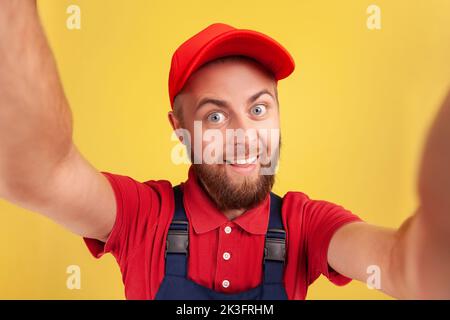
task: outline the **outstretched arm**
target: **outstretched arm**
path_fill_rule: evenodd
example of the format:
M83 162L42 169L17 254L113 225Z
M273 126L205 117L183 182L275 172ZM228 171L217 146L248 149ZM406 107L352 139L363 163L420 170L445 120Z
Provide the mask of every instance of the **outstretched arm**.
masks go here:
M390 229L374 226L364 223L352 223L344 226L335 233L330 243L328 253L328 263L337 271L351 278L365 282L368 277L367 268L371 266L377 266L381 272L381 290L390 295L398 298L421 299L450 298L450 114L450 90L439 111L428 135L421 163L418 188L420 204L413 216L406 220L398 230Z
M0 2L0 197L28 209L41 213L81 235L102 240L106 240L115 219L115 203L113 191L106 178L88 163L80 154L72 141L72 116L58 74L55 62L39 20L35 0L9 0Z

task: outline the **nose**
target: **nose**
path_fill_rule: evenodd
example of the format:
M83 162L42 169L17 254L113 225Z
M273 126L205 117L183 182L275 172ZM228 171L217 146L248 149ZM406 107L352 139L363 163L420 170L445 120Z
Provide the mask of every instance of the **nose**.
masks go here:
M242 114L236 114L232 120L227 128L226 138L226 142L227 148L233 148L233 153L238 157L243 157L249 155L256 155L258 152L258 133L257 128L251 119L246 116Z

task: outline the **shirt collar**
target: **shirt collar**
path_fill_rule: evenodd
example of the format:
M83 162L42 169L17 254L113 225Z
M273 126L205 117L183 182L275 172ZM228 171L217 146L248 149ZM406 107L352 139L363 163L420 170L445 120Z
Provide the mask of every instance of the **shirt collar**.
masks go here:
M201 234L215 229L229 222L228 218L219 210L211 199L200 185L198 179L195 174L193 167L191 165L188 175L188 180L183 184L184 204L185 209L191 223L196 233ZM266 234L269 219L270 203L270 195L268 194L264 200L258 206L248 210L238 217L232 220L236 224L249 233L253 234L262 235Z

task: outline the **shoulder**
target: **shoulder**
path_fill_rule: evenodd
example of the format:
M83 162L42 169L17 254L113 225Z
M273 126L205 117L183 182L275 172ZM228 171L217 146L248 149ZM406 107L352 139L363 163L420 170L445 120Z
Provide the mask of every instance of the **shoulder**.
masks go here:
M312 200L308 195L302 192L298 191L288 191L282 198L282 212L284 217L289 220L293 218L298 219L305 211L309 204Z
M290 191L285 194L283 198L283 210L289 215L297 215L300 213L316 214L325 214L331 211L347 211L344 207L340 205L330 201L318 199L314 199L302 192L296 191Z
M287 192L283 198L282 213L285 226L291 229L295 229L297 231L299 228L304 231L311 229L317 230L319 228L327 228L331 225L339 224L342 222L350 220L358 220L359 218L343 206L330 201L314 199L302 192Z
M154 191L164 195L168 195L172 194L173 196L173 186L171 182L167 180L148 180L143 182L143 184L149 188L153 189Z
M106 172L102 172L108 179L114 191L118 209L118 213L126 215L130 214L134 215L138 213L140 214L149 213L159 214L172 211L173 201L173 191L171 182L167 180L146 180L142 182L135 179L127 175Z
M289 207L296 206L300 206L304 205L310 201L311 201L311 198L306 194L302 192L298 191L289 191L282 197L284 206L291 206Z
M166 180L146 180L141 182L127 175L125 175L107 172L100 172L107 177L114 190L118 193L126 194L130 194L142 192L142 191L153 192L163 195L167 195L171 193L172 185L170 181Z

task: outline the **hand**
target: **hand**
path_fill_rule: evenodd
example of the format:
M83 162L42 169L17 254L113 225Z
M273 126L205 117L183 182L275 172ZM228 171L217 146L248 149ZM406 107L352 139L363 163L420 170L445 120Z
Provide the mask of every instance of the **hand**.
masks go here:
M410 229L408 240L411 256L410 261L414 261L416 266L415 272L417 287L417 292L420 297L432 299L450 299L450 293L450 237L450 90L449 90L433 122L427 137L421 162L418 188L420 200L420 206Z
M438 111L437 115L433 122L426 141L422 158L419 175L419 193L422 212L433 226L437 228L443 228L450 234L450 89L446 97Z

